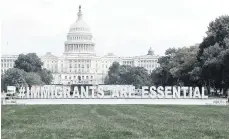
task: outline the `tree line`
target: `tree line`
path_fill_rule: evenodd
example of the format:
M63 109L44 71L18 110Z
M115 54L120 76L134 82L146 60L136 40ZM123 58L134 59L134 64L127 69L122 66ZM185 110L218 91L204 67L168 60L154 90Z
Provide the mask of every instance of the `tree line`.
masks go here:
M25 54L20 54L18 58L15 62L14 64L14 68L8 69L1 77L1 86L2 90L6 90L6 87L9 86L16 86L17 88L21 86L27 87L26 86L30 87L33 85L38 85L51 84L53 77L51 71L48 70L43 68L42 67L43 64L41 60L36 54L37 53L31 53L24 55Z
M209 93L210 92L210 88L223 90L226 96L226 91L229 87L229 16L225 15L217 18L213 21L209 23L208 29L206 33L206 37L204 37L202 42L199 44L187 47L175 48L170 48L165 51L165 55L160 57L158 60L160 67L156 68L150 75L144 68L138 67L132 67L123 65L119 65L116 61L109 69L108 74L105 81L105 84L132 84L137 86L146 85L153 85L172 86L176 85L181 86L197 86L201 87L203 86L207 87Z

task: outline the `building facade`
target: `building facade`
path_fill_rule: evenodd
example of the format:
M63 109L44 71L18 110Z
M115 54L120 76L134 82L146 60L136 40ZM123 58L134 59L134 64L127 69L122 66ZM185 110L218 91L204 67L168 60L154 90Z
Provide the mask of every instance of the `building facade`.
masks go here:
M118 57L111 53L107 55L103 56L96 56L95 47L95 42L89 26L87 24L83 19L83 15L81 10L81 6L79 6L78 19L71 25L68 33L66 41L64 43L64 53L60 56L55 56L49 52L44 55L40 57L43 63L43 67L51 71L54 77L53 84L100 84L104 83L104 81L109 69L113 62L118 62L122 65L137 66L143 67L150 73L157 67L159 67L158 60L159 56L154 54L153 49L152 51L151 47L146 55L130 57ZM6 68L3 69L2 73ZM10 65L11 67L14 65Z
M14 67L14 63L15 61L18 57L18 55L2 55L1 58L1 74L3 74L9 69Z

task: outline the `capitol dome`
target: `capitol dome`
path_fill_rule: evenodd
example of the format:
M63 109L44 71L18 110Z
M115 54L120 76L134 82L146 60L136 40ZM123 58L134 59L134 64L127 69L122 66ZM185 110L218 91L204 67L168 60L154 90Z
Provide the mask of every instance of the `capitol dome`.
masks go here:
M150 56L154 55L154 52L150 46L150 50L149 48L147 56L148 55L152 55Z
M79 6L79 11L77 15L78 15L78 19L72 24L71 25L69 31L69 33L74 33L81 32L90 33L90 28L87 24L82 18L82 14L83 15L81 11L81 6Z
M77 16L78 14L78 19L71 25L69 31L67 35L67 41L65 41L65 54L86 54L95 55L95 51L94 48L95 46L94 39L91 32L90 33L90 28L87 24L82 18L81 6L79 6L79 10Z

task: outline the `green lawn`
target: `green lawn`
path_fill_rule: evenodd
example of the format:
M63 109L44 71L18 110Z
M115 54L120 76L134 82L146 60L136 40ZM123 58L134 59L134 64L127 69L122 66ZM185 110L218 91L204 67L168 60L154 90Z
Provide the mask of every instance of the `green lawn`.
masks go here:
M1 123L2 131L1 135L3 139L44 139L42 138L51 139L76 139L80 138L103 139L115 138L122 139L134 138L147 139L202 139L229 139L229 106L167 106L145 105L65 105L21 106L17 106L2 106L2 116Z

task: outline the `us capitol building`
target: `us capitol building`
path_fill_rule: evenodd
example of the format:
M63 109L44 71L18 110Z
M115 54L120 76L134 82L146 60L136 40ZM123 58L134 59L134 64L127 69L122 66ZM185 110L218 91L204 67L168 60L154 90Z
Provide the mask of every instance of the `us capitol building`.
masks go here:
M154 54L154 53L150 47L147 54L142 56L126 57L120 57L116 56L111 53L101 57L96 55L95 48L95 44L92 33L91 34L90 28L83 19L83 15L81 11L81 7L79 5L78 18L70 27L69 31L67 35L67 39L64 44L64 52L61 56L57 56L53 55L49 52L44 55L40 57L43 63L43 68L50 70L53 74L54 79L52 84L100 84L104 83L105 78L112 63L116 61L121 65L138 66L143 67L150 73L157 67L159 67L158 60L159 56ZM7 68L12 68L12 64L8 64L9 60L12 62L16 59L16 57L6 56L3 55L1 59L2 63L2 73L4 73ZM6 67L9 65L10 67Z

